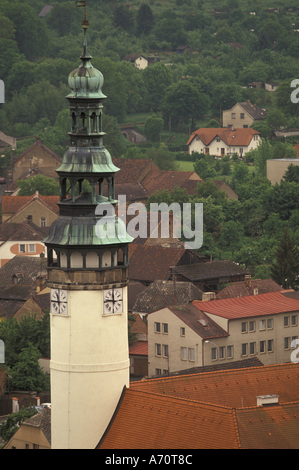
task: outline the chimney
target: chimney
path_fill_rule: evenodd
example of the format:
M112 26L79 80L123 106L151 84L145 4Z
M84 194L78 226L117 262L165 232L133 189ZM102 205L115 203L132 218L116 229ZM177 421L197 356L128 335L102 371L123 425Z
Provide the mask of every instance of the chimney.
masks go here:
M36 293L38 293L42 291L44 287L44 283L45 279L44 276L40 275L38 277L37 275L36 282Z
M37 401L37 404L35 405L40 406L40 397L35 397Z
M279 404L279 397L278 395L270 394L269 395L265 395L257 396L257 406L274 406Z
M216 299L216 295L215 292L203 292L201 301L207 301L214 300Z

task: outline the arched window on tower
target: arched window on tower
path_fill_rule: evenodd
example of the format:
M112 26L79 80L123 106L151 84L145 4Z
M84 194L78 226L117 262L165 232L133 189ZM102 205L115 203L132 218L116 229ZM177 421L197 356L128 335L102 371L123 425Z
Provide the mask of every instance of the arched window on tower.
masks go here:
M70 267L73 268L83 268L83 257L81 253L76 251L71 254L70 263Z
M96 133L98 132L97 125L97 117L95 112L93 112L91 116L91 133Z
M88 252L86 256L86 268L98 268L99 266L99 261L98 254L95 252Z
M82 112L80 115L80 121L81 127L80 125L80 130L85 130L86 132L86 117L85 113Z
M72 132L76 132L76 116L74 112L72 114Z
M103 269L105 267L111 267L111 251L107 250L103 253L102 260L102 265Z

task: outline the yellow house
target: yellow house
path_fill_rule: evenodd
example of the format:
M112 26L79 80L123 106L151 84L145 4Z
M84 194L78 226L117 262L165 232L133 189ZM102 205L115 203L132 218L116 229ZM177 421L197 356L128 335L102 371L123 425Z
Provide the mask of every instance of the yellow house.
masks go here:
M39 412L27 420L22 423L22 424L16 432L4 447L4 449L51 449L51 409L44 409L43 411Z

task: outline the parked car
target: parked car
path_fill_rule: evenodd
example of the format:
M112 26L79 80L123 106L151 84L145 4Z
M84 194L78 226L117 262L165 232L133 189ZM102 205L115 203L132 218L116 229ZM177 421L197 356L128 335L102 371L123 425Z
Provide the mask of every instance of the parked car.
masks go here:
M6 184L6 179L4 177L0 177L0 184Z
M42 402L41 407L46 408L52 409L51 408L51 403L43 403Z

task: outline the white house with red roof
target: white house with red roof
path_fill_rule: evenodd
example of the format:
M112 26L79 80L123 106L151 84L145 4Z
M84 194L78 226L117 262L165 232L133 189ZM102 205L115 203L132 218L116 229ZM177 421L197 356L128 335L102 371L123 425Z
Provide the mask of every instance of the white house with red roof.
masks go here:
M247 153L252 150L256 149L260 142L260 134L256 130L249 128L239 128L235 129L231 128L200 128L192 133L187 143L189 155L195 152L213 155L217 157L223 157L226 155L238 154L239 157L243 157Z

